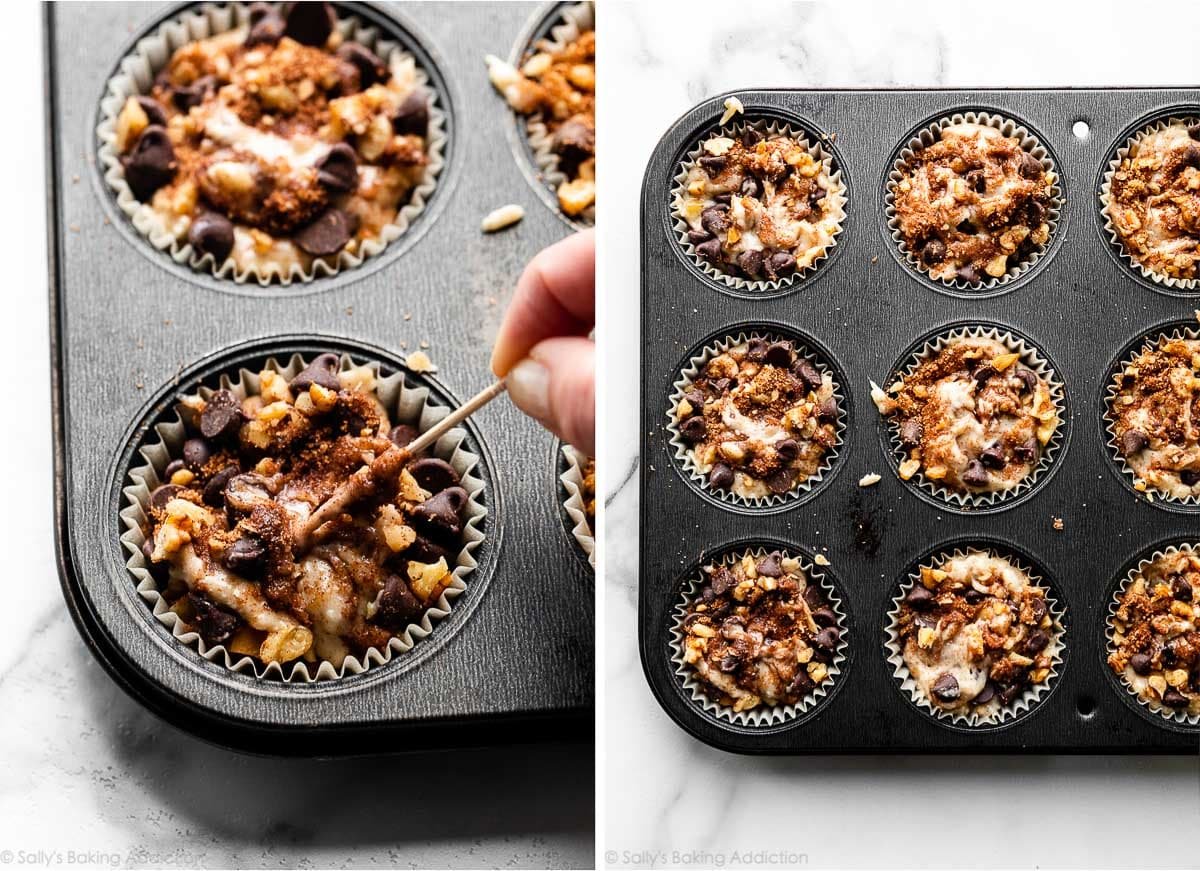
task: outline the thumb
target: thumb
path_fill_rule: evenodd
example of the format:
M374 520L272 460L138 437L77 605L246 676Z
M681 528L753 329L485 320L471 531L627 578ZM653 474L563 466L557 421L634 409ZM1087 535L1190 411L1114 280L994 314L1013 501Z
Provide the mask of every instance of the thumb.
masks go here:
M558 337L541 341L531 349L529 355L514 366L507 377L508 391L514 403L524 412L565 441L591 456L595 453L594 419L595 415L595 394L594 341L581 337Z

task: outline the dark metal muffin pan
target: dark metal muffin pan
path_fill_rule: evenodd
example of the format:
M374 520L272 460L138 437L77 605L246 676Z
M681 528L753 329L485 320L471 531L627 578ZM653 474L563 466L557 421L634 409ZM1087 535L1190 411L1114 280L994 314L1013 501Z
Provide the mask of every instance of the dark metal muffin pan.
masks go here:
M509 109L488 83L482 58L546 11L533 4L346 4L345 12L374 20L415 51L439 90L448 116L447 164L431 203L404 237L358 269L288 288L239 285L177 266L125 224L95 166L95 129L102 86L138 36L186 8L120 3L45 7L49 227L57 550L64 596L84 639L114 679L151 710L202 738L252 752L319 756L408 751L432 747L590 737L593 693L593 576L563 534L550 454L554 440L502 399L482 411L467 426L470 447L480 453L488 515L476 570L450 615L409 653L352 678L301 685L259 680L204 661L194 650L174 641L135 594L119 538L120 491L130 458L144 431L189 384L270 355L330 349L397 368L425 340L439 372L411 379L431 387L435 402L454 405L488 384L491 337L503 310L501 298L536 251L565 235L557 214L534 201L502 139ZM527 204L526 219L506 232L485 237L478 229L482 216L500 204L516 201Z
M1151 544L1200 538L1197 512L1172 511L1133 496L1110 467L1098 405L1112 359L1129 343L1165 323L1191 318L1200 297L1156 292L1106 250L1110 243L1099 230L1098 172L1131 127L1162 111L1200 106L1200 91L1184 89L1062 90L736 90L750 120L761 114L784 118L831 137L847 179L847 218L836 253L802 280L778 292L740 294L706 277L682 250L672 229L669 190L683 154L718 124L726 95L711 98L686 113L662 137L648 163L642 192L640 654L647 679L662 708L688 733L723 750L755 754L1022 752L1089 753L1195 753L1200 734L1147 714L1122 698L1104 664L1104 628L1112 579ZM960 512L921 499L894 474L880 430L886 426L869 398L869 379L886 386L884 378L918 337L964 321L990 321L1027 336L1049 356L1066 388L1071 434L1054 462L1055 470L1028 495L996 512ZM684 694L670 662L670 615L691 569L733 542L775 539L828 557L854 618L853 651L838 694L798 724L762 730L735 727L708 716ZM673 461L664 423L672 384L690 349L710 335L754 325L789 324L822 344L848 380L842 387L854 407L839 474L804 502L780 512L740 510L699 495ZM902 692L884 657L884 622L897 586L918 554L972 539L1025 552L1061 592L1067 620L1063 671L1035 709L1008 724L986 729L956 729L917 709ZM1055 239L1037 267L992 295L955 292L907 268L896 255L883 212L883 191L896 149L921 125L966 109L1009 115L1029 127L1054 154L1065 199ZM873 471L883 476L874 487L857 487L858 478ZM1082 140L1072 130L1080 119L1091 129Z

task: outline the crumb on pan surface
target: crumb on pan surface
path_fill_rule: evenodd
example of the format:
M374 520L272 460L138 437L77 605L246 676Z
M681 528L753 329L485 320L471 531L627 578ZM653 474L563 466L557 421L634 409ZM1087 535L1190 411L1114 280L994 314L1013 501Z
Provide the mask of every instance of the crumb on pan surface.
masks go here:
M561 210L570 217L580 217L594 206L596 198L595 167L595 32L590 29L560 48L543 40L523 58L519 69L493 55L486 56L490 81L516 112L525 116L536 116L544 122L551 137L551 147L560 159L559 167L567 177L559 186L556 193Z
M938 709L989 720L1035 685L1044 684L1049 678L1054 654L1061 645L1062 627L1056 623L1045 599L1046 591L1035 584L1026 572L1007 559L986 552L972 551L920 567L920 576L903 598L895 622L903 659L921 695Z
M1200 497L1200 339L1162 337L1156 343L1144 347L1115 374L1107 412L1116 447L1137 482L1169 498Z
M1169 714L1179 712L1192 716L1200 715L1200 557L1192 549L1178 549L1159 555L1137 571L1118 598L1118 606L1110 619L1111 643L1108 664L1135 694L1153 708Z
M393 444L406 445L419 434L412 425L392 425L375 392L377 375L369 365L339 371L338 356L324 353L289 381L270 367L260 373L261 392L240 399L230 390L183 397L179 407L188 436L149 497L143 556L170 609L209 646L222 645L232 653L254 657L262 663L329 662L338 668L348 656L383 647L436 602L453 579L451 568L463 546L464 511L469 498L452 466L424 453L411 460L395 482L363 495L321 530L314 546L304 553L296 547L302 525L351 475Z
M364 240L379 240L384 227L392 223L426 172L430 93L418 84L415 63L407 57L390 65L363 45L342 39L329 4L305 3L282 8L256 3L249 24L180 46L156 77L149 95L128 97L116 118L115 143L127 184L156 228L220 265L232 258L238 270L286 278L297 265L307 273L316 259L333 264L340 252L356 253Z
M672 409L681 438L690 445L689 455L698 472L706 476L710 486L746 498L763 498L786 493L817 476L827 452L838 440L839 407L832 375L798 352L790 340L753 338L711 358Z
M750 125L737 139L718 133L701 144L702 155L688 173L682 197L675 207L689 226L688 236L698 256L725 272L751 280L776 280L806 269L830 248L843 220L844 188L833 176L827 161L816 158L808 142L785 135L765 134Z
M900 476L907 480L919 473L949 490L969 494L1012 490L1033 473L1061 421L1047 381L1020 360L1020 355L992 337L952 337L937 354L921 362L912 373L902 377L885 391L873 384L871 396L880 412L894 420L906 458L900 465Z
M1200 123L1174 122L1137 137L1113 173L1106 208L1112 226L1125 251L1136 263L1159 275L1186 280L1200 278L1200 140Z
M481 222L481 228L483 232L490 233L498 231L514 225L522 220L526 214L524 208L518 204L508 204L497 208L485 215Z
M1023 149L1019 141L988 125L963 122L942 128L939 141L917 151L901 171L901 178L893 185L894 207L904 248L923 264L932 278L947 281L961 280L973 285L1003 276L1049 240L1050 227L1048 219L1056 177L1036 157Z
M758 557L747 554L731 565L709 565L702 569L707 579L697 598L689 604L683 623L684 663L693 671L704 692L719 704L741 712L762 705L770 706L797 704L830 678L828 666L835 657L842 636L837 613L831 608L819 584L809 580L796 558L777 551Z

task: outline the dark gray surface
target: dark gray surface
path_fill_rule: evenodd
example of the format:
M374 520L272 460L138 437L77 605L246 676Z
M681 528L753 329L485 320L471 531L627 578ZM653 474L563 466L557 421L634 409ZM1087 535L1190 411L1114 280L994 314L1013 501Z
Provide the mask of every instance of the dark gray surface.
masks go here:
M1101 435L1100 392L1112 360L1127 343L1162 322L1192 318L1200 299L1153 291L1113 257L1098 225L1097 177L1127 126L1164 107L1198 103L1197 91L912 91L738 91L751 119L756 109L774 109L835 138L834 146L848 179L847 220L836 251L822 268L787 293L748 298L722 291L683 255L670 228L669 189L681 155L722 113L723 96L712 98L686 114L664 136L649 163L642 191L642 384L640 646L644 669L657 699L681 726L708 744L744 752L919 752L924 751L1195 752L1200 739L1142 712L1117 688L1103 663L1103 629L1111 582L1151 543L1198 537L1200 516L1135 499L1112 468ZM997 322L1029 336L1050 355L1066 385L1070 434L1051 477L1029 497L999 512L969 515L922 501L894 473L881 445L879 417L868 396L868 378L884 384L896 361L919 335L960 320ZM700 495L678 472L663 424L672 382L694 347L733 324L788 324L824 344L847 374L852 417L839 472L804 503L769 514L732 510ZM883 654L884 618L900 578L914 559L928 548L963 539L988 538L1017 547L1046 568L1063 594L1068 616L1066 667L1038 708L1007 727L969 731L950 728L920 711L903 697ZM835 697L802 722L762 731L730 727L705 714L684 693L670 663L669 621L683 581L711 553L734 541L774 538L805 552L821 549L848 600L854 657ZM1026 124L1055 154L1066 200L1051 253L1005 293L989 297L944 294L900 264L883 222L883 189L894 150L929 120L969 108L994 110ZM858 488L857 478L873 470L884 477L874 488ZM1076 139L1071 125L1082 118L1092 127L1089 139ZM1054 517L1064 518L1064 530L1053 530Z
M542 7L531 4L407 4L366 9L363 14L393 16L432 58L446 84L452 143L433 203L403 238L360 269L294 289L239 287L175 267L127 226L96 169L94 125L103 85L131 39L174 8L125 4L77 4L48 10L57 198L51 203L57 291L64 454L59 457L65 506L60 546L81 609L97 628L97 643L116 642L105 656L130 675L131 690L158 687L196 713L245 726L373 726L423 722L432 744L439 724L476 724L475 741L500 736L494 724L568 716L578 723L589 722L593 688L593 578L573 553L555 501L553 440L502 399L477 414L470 431L488 458L488 540L478 553L482 569L468 581L475 590L435 632L418 668L377 668L354 680L299 688L262 683L213 668L172 639L131 592L114 504L121 483L123 438L143 416L154 393L167 399L181 370L232 346L281 334L328 335L378 346L396 355L427 341L439 371L433 380L459 401L488 384L490 343L507 293L533 253L570 231L540 199L514 155L515 128L510 111L487 82L483 54L504 53ZM478 231L481 216L502 203L525 203L528 216L514 229L488 237ZM347 752L330 741L326 752Z

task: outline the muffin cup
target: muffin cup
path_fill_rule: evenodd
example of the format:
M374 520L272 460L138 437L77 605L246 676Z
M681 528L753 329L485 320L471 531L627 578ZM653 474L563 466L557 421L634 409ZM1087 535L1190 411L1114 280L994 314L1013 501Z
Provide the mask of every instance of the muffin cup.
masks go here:
M846 213L847 191L840 167L835 167L833 154L826 150L820 138L797 126L780 120L768 119L765 124L743 121L733 122L705 132L685 155L677 173L670 193L672 224L679 245L689 258L711 279L739 291L760 292L780 291L791 288L816 270L832 253L844 228ZM806 145L811 157L822 164L831 180L839 188L825 199L832 198L838 224L827 247L807 266L786 277L773 280L750 280L726 271L699 256L688 236L689 225L682 213L688 175L703 154L703 144L717 135L737 139L751 126L768 137L786 136Z
M1065 399L1065 386L1057 378L1054 369L1037 347L1016 334L995 326L972 326L956 328L931 338L917 351L910 356L908 365L902 370L894 369L883 388L885 392L901 376L908 377L923 363L938 355L952 340L968 338L988 338L1001 342L1009 351L1020 354L1020 362L1032 369L1047 384L1059 418L1059 424L1049 442L1044 446L1037 466L1017 485L1007 490L984 493L968 493L951 490L926 476L923 467L905 484L914 484L937 499L960 509L985 509L1018 498L1032 489L1039 478L1047 473L1063 443L1068 422ZM896 415L882 416L887 427L889 444L896 466L908 458L908 450L900 441L900 425Z
M887 662L892 666L892 674L899 682L899 687L918 708L940 722L960 727L976 728L1001 726L1011 722L1034 708L1053 686L1062 669L1066 620L1064 608L1053 595L1054 591L1029 562L1016 554L987 547L957 547L951 551L944 551L928 556L901 581L898 593L892 600L893 608L887 613L884 644ZM991 715L984 717L975 712L968 714L941 709L923 695L903 658L903 647L896 625L905 596L920 579L920 566L937 567L954 558L966 556L971 553L982 553L1008 561L1026 573L1032 583L1045 591L1045 601L1056 630L1047 649L1052 651L1050 672L1045 682L1028 687L1024 693L1009 704L999 708Z
M104 180L115 196L116 204L136 229L153 247L166 253L173 261L222 279L231 279L240 285L253 278L264 288L276 282L283 286L338 274L341 270L354 268L385 250L386 246L403 235L423 209L435 189L444 164L443 152L446 144L444 111L438 106L438 92L429 85L429 78L412 56L376 28L353 17L339 17L338 28L344 39L357 41L385 59L392 74L412 70L418 87L429 92L431 97L426 149L429 160L422 180L412 191L409 201L400 207L393 222L382 228L379 238L359 243L357 254L344 250L334 257L314 258L308 271L295 263L286 275L275 269L237 269L232 256L218 264L210 254L199 255L187 240L167 231L149 204L138 201L127 183L115 145L117 116L129 96L148 94L158 71L164 68L174 51L182 46L248 24L250 5L236 3L227 5L206 4L200 10L183 12L138 41L133 51L122 60L116 74L108 80L100 106L100 122L96 129L99 162L103 166Z
M1110 372L1108 382L1105 387L1104 428L1111 457L1123 476L1132 484L1139 477L1128 464L1120 448L1113 420L1110 413L1118 393L1115 375L1130 365L1138 354L1156 347L1160 339L1175 340L1200 340L1200 328L1186 328L1180 327L1170 331L1153 332L1121 359ZM1194 496L1178 497L1147 485L1146 490L1138 494L1153 502L1162 501L1176 505L1193 507L1200 506L1200 497Z
M566 469L558 477L567 495L562 505L573 523L571 533L574 539L587 558L590 565L595 569L595 535L586 513L583 495L583 468L588 458L581 452L569 445L564 445L560 448Z
M534 164L544 184L554 191L569 178L561 168L559 155L553 150L553 136L539 113L525 117L526 140L532 153ZM595 29L595 11L591 2L582 2L561 9L559 23L551 27L548 35L536 41L533 47L552 52L559 51L585 33ZM595 204L576 217L566 216L571 222L584 226L593 226L595 219ZM513 64L519 68L523 58L516 57Z
M721 705L706 694L693 669L684 660L684 624L688 607L705 584L702 567L684 585L680 599L674 609L669 634L672 654L671 661L686 695L707 714L724 721L746 727L771 727L793 720L816 708L836 690L839 678L848 659L850 626L835 585L818 566L798 551L783 549L785 555L796 558L808 581L819 583L829 606L837 616L840 640L833 659L827 666L830 679L820 684L800 702L792 705L758 706L749 710L736 712L729 706ZM719 559L705 565L731 566L748 554L757 559L778 548L752 546L728 552Z
M898 152L888 176L884 199L884 213L889 233L906 264L932 282L958 291L970 293L987 293L1003 288L1030 270L1048 251L1056 236L1063 199L1060 178L1050 152L1028 129L1010 118L987 112L966 111L944 117L921 129ZM987 276L985 281L972 284L957 278L951 281L932 278L927 267L906 245L901 234L899 218L895 211L895 187L904 176L904 171L918 152L939 141L945 128L962 123L991 126L1007 137L1018 139L1022 148L1040 161L1045 171L1054 177L1051 201L1046 219L1050 229L1047 241L1000 277Z
M832 469L844 440L848 420L846 400L836 370L827 365L820 355L814 354L802 339L785 334L754 330L725 337L707 345L684 366L679 377L673 384L666 413L668 441L678 465L698 489L722 501L761 509L777 506L810 491L823 480L826 474ZM691 446L682 438L674 411L680 401L710 360L736 346L756 338L771 339L785 339L792 341L798 355L805 357L823 374L829 373L833 378L833 395L839 404L836 429L837 441L823 453L821 464L814 475L782 494L750 498L737 495L732 491L711 487L706 473L700 472L691 455Z
M1119 675L1113 672L1107 661L1107 656L1116 651L1113 622L1121 600L1129 584L1155 560L1176 553L1192 553L1200 551L1200 544L1185 543L1156 549L1152 554L1139 559L1137 563L1119 582L1108 604L1105 621L1105 647L1102 666L1128 695L1130 699L1153 718L1160 718L1175 725L1194 729L1200 726L1200 714L1190 715L1184 711L1176 710L1141 697L1125 678L1124 674Z
M1126 140L1115 152L1109 162L1102 178L1100 191L1101 217L1105 233L1121 261L1145 278L1157 285L1174 291L1191 293L1200 292L1200 279L1181 279L1161 274L1140 263L1131 256L1112 223L1109 213L1112 180L1121 163L1136 145L1147 136L1165 129L1175 123L1194 124L1200 121L1200 115L1176 115L1172 114L1156 120L1140 129Z
M173 612L148 569L142 550L152 491L163 482L164 469L172 459L180 456L187 434L177 403L173 417L156 425L139 451L144 463L129 470L130 484L123 488L124 504L119 516L126 531L119 537L129 556L125 564L137 584L136 590L151 608L156 620L165 626L178 641L198 651L203 658L237 672L249 672L260 678L275 678L287 682L308 683L362 673L412 649L415 644L432 633L437 623L449 614L454 600L467 589L466 577L478 566L472 554L485 538L479 527L488 512L480 501L485 482L473 472L481 459L465 446L466 431L456 428L441 437L432 449L433 455L448 462L459 474L469 495L461 548L454 562L451 582L434 605L429 607L418 622L411 623L383 648L369 648L361 657L349 656L339 669L327 660L311 664L302 659L283 664L275 662L264 665L253 657L231 653L224 645L209 646ZM448 408L429 403L429 388L406 386L403 370L378 379L376 391L393 425L406 422L424 432L450 412ZM260 393L259 373L242 367L232 376L222 374L219 385L241 398ZM311 361L295 353L285 364L272 357L265 365L290 380ZM341 355L341 372L357 364L347 355ZM204 385L196 393L207 399L215 390ZM378 375L378 364L368 363Z

